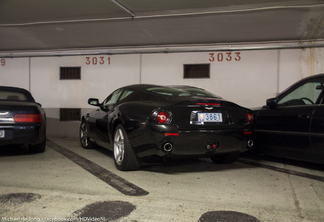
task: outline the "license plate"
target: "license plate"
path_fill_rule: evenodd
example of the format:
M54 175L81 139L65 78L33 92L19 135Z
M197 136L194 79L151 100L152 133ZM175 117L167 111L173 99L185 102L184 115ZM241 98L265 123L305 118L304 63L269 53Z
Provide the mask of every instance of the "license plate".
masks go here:
M5 130L0 130L0 138L5 138Z
M198 116L199 122L223 122L222 115L222 113L198 113Z

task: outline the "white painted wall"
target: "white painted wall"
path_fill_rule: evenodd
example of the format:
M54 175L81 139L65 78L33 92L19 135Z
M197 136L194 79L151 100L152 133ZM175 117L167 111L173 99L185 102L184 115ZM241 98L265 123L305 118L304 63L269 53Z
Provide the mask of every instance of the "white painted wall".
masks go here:
M23 88L29 90L29 58L17 58L13 59L9 58L3 59L0 58L1 59L0 68L0 85L3 86L13 86Z
M170 84L176 84L191 85L204 88L224 98L235 102L241 105L249 107L263 104L263 98L275 95L274 90L276 90L277 76L277 51L247 51L239 52L240 60L236 61L236 52L232 52L230 56L232 57L231 61L226 61L231 59L225 52L214 52L214 62L208 60L213 60L209 52L197 53L164 54L152 55L143 55L142 83L157 83L165 85ZM194 64L197 63L211 63L211 75L210 79L183 79L183 64ZM223 54L223 60L221 60L222 56L217 54ZM221 62L217 59L218 55Z
M324 48L307 49L273 50L247 51L227 52L209 52L187 53L116 55L46 57L19 58L5 59L5 64L0 63L0 85L15 86L29 89L37 101L41 103L47 112L47 117L52 120L48 131L50 135L59 136L77 136L79 122L59 122L59 108L82 108L83 113L92 107L87 104L88 98L92 97L99 98L101 101L113 91L122 86L141 83L148 83L166 85L191 85L203 88L245 107L254 107L264 105L267 98L273 97L299 79L312 75L324 72ZM211 73L210 79L183 79L183 64L206 64L210 63ZM60 67L81 66L81 80L59 80ZM69 133L57 129L68 129Z
M130 84L139 83L139 70L140 64L139 59L139 55L125 55L123 56L115 56L111 57L110 66L108 63L108 56L97 56L97 65L92 64L93 57L90 57L91 64L87 65L87 58L82 56L55 57L51 58L32 58L31 65L32 74L31 79L32 84L31 91L37 101L40 101L45 108L78 108L87 107L87 101L89 97L94 97L103 100L115 89ZM60 67L81 67L81 80L60 80ZM103 57L104 64L99 64L101 58L98 57Z

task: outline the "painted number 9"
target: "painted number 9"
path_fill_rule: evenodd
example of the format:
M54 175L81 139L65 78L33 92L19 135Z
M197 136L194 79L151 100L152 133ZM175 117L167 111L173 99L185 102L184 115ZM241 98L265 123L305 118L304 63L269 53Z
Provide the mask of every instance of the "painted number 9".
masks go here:
M5 66L6 64L6 63L5 59L1 59L0 62L1 66Z

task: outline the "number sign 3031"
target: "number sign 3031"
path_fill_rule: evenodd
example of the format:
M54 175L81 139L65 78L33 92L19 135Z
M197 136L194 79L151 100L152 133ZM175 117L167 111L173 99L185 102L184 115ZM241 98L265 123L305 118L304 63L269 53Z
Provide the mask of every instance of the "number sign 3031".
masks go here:
M88 65L106 65L104 64L110 65L111 63L111 58L109 57L107 58L103 56L99 56L101 57L86 57L85 60L85 64Z

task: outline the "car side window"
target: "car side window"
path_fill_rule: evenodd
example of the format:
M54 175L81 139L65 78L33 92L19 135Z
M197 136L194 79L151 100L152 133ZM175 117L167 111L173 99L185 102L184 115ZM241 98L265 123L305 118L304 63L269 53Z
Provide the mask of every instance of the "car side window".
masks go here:
M110 95L103 103L104 106L109 106L107 105L115 104L118 100L118 99L120 96L122 92L122 90L118 89L120 90L117 90Z
M123 100L127 97L133 93L133 91L131 90L126 90L128 89L124 90L119 99L118 102Z
M306 105L315 104L317 101L322 91L322 85L321 83L317 81L312 81L314 82L308 82L296 88L278 101L278 105L285 106L291 106Z

